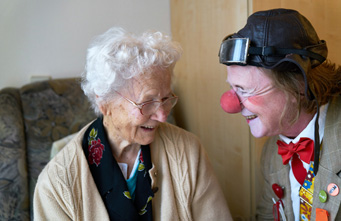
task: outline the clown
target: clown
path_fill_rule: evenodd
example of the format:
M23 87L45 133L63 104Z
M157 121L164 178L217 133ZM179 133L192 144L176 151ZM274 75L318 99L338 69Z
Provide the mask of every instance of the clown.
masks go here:
M329 217L330 220L341 219L340 203L341 195L333 192L341 186L341 113L341 68L327 60L327 47L325 41L320 40L310 22L297 11L285 9L275 9L253 13L249 18L246 25L236 33L226 37L221 44L219 55L220 63L227 65L227 81L232 88L223 94L220 101L223 109L228 113L240 113L245 117L253 136L258 137L270 137L264 147L262 154L262 170L264 177L264 184L262 197L257 208L257 219L263 220L317 220Z

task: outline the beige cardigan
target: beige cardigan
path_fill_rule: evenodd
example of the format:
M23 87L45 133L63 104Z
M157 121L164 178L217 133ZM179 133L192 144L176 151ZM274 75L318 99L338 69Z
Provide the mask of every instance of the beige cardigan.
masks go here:
M154 142L150 146L153 166L149 173L152 181L152 188L158 188L152 203L154 220L168 221L184 220L232 220L226 201L205 153L197 137L188 132L170 124L164 123L159 126ZM48 163L39 176L34 195L34 220L109 220L107 212L93 179L81 146L83 135L89 124L79 132L77 136Z

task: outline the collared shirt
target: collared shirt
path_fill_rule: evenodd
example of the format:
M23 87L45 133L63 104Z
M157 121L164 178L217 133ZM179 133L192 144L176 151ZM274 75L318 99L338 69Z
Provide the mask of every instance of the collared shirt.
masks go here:
M296 179L293 174L291 163L291 158L289 162L290 168L289 177L291 188L291 197L293 204L293 210L295 218L295 221L299 221L300 219L300 201L299 192L301 185ZM291 142L293 143L297 143L300 139L302 137L306 137L311 139L315 142L314 138L315 125L315 121L317 114L315 114L315 115L304 130L295 138L291 139L283 135L279 135L280 139L284 142L288 144ZM325 121L327 113L329 103L327 103L327 104L320 107L320 115L318 120L319 126L319 130L320 142L321 144L324 134ZM308 164L303 161L300 162L302 162L304 167L307 171L308 172L310 165L313 161Z

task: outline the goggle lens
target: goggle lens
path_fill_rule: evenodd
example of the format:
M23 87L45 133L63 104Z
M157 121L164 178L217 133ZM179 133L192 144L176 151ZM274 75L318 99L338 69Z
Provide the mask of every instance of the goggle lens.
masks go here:
M247 63L248 49L249 51L250 42L248 38L228 38L222 42L219 53L219 57L220 63L227 65L232 64L246 65Z

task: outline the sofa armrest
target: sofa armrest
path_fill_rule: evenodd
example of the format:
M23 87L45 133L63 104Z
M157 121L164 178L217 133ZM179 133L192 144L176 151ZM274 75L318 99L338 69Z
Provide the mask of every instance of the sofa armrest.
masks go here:
M26 150L24 130L24 125L21 100L18 89L12 88L5 88L0 91L0 172L0 220L29 220L30 215L29 212L29 201L26 156Z

